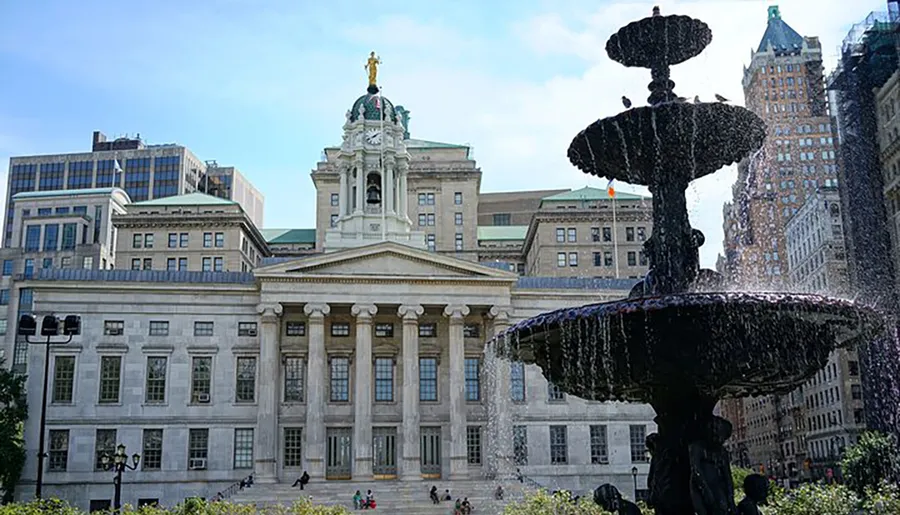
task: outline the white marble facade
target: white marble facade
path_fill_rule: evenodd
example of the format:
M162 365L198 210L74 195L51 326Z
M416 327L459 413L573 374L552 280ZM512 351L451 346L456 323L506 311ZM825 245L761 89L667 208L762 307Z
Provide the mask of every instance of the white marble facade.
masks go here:
M252 472L257 482L291 482L306 469L315 481L346 478L419 481L424 478L474 478L515 467L513 437L490 441L498 425L526 434L527 462L519 465L525 474L549 486L586 491L601 482L612 481L625 493L632 493L632 467L638 467L638 488L644 488L648 464L632 453L635 432L655 430L649 406L548 398L548 386L537 367L526 366L522 384L505 363L500 373L484 374L484 341L514 322L548 309L622 297L625 291L522 290L515 274L388 242L269 265L230 283L162 282L79 280L62 272L56 280L30 281L36 313L81 314L84 333L67 346L53 347L47 421L49 462L45 463L45 492L67 498L83 508L112 496L111 474L93 470L100 435L145 456L139 471L124 473L123 503L153 498L169 505L191 495L209 497ZM17 495L30 498L34 488L39 412L33 408L25 430L29 458ZM43 347L31 346L28 362L29 405L40 406ZM507 408L493 420L488 416L489 399L499 399ZM604 426L604 450L591 441L591 426Z

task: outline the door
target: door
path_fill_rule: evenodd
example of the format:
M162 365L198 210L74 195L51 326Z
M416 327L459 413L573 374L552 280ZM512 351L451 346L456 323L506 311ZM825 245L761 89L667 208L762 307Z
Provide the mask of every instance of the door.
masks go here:
M421 436L420 461L421 473L424 478L441 478L441 427L421 427Z
M375 479L395 479L397 475L396 452L396 427L375 427L373 430L373 453L374 457L373 472Z
M352 428L326 428L327 449L326 450L326 479L351 479L352 453Z

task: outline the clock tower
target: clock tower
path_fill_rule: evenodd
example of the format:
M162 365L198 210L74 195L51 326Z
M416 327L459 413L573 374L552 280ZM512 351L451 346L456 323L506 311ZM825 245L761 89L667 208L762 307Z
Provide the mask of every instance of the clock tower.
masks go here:
M410 157L405 144L405 112L402 107L396 107L381 94L372 69L381 61L373 57L369 59L369 85L365 94L358 98L347 113L343 131L343 141L333 163L339 175L338 216L332 227L325 232L324 252L372 244L381 241L393 241L423 249L427 248L423 232L413 230L413 225L408 215L407 180Z

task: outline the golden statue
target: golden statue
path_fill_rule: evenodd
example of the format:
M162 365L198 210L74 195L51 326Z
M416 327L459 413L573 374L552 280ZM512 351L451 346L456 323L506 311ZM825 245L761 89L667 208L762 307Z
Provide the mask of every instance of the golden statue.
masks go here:
M373 50L370 55L364 68L368 71L369 86L374 86L378 83L376 82L377 77L378 65L381 64L381 59L377 57Z

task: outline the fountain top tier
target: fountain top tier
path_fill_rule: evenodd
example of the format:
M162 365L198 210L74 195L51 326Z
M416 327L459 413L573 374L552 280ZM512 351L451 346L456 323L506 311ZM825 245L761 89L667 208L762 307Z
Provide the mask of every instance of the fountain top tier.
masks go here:
M712 33L707 24L699 20L680 15L662 16L656 6L651 17L630 23L611 36L606 45L606 51L610 58L628 67L654 68L679 64L700 54L712 41Z

